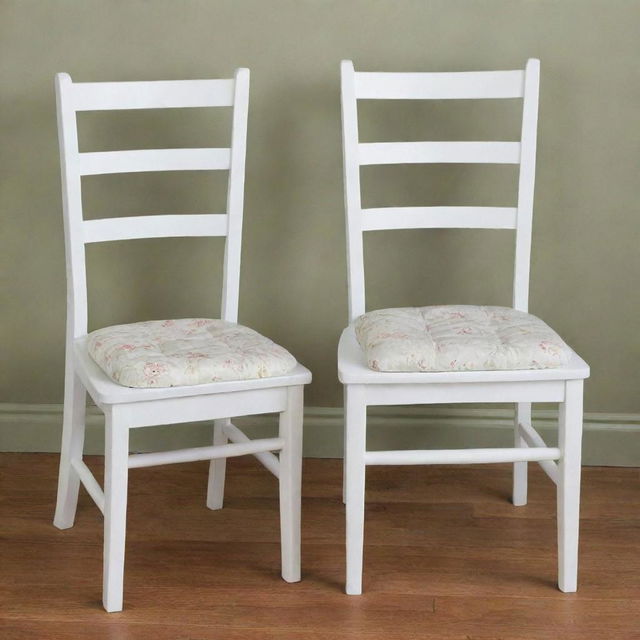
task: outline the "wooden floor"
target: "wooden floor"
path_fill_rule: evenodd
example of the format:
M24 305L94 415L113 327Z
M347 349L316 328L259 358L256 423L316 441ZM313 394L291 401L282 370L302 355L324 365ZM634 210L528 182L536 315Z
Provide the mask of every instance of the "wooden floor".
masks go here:
M125 612L107 615L101 607L102 521L98 511L83 491L75 527L61 532L52 526L58 456L47 454L0 454L0 639L9 640L28 638L47 640L91 639L218 640L458 639L462 640L535 639L640 639L640 473L638 469L584 468L579 594L562 594L556 589L555 511L553 486L537 468L532 468L529 506L516 508L509 504L510 472L509 466L441 467L380 467L368 469L364 596L343 595L344 555L340 460L305 460L303 496L303 582L288 585L279 578L279 541L276 480L252 459L230 459L225 509L215 512L205 509L206 462L131 471L125 586ZM87 461L100 474L100 457Z

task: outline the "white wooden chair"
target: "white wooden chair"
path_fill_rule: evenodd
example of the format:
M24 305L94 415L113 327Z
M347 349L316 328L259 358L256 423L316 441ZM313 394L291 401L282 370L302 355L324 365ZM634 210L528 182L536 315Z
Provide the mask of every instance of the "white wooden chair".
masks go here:
M539 60L530 59L525 70L459 73L356 73L350 60L341 64L341 84L350 325L341 335L338 354L339 376L345 392L345 482L347 558L346 593L361 594L362 585L365 477L366 465L452 464L514 462L513 505L525 505L527 498L527 461L537 461L557 486L558 543L558 586L566 593L577 589L577 576L583 380L589 376L589 366L571 350L543 323L527 313L538 106ZM398 229L452 228L514 229L516 238L513 308L443 307L365 313L363 231ZM405 142L359 143L357 100L394 99L478 99L523 98L522 139L517 142ZM361 208L359 166L404 163L497 163L520 164L517 207L413 207ZM516 402L515 447L492 449L366 451L366 411L368 406L479 402L483 403ZM464 352L465 345L439 338L455 331L455 314L488 316L497 310L507 319L537 323L535 329L556 337L556 361L546 368L522 367L522 353L514 359L519 368L494 362L492 367L482 366L483 360L461 367L459 362L441 362L444 355ZM558 447L548 447L531 425L531 402L558 402L560 406ZM434 338L431 361L413 358L406 345L413 337L422 349ZM458 329L459 334L478 333L477 325ZM446 314L431 325L428 319L432 313ZM398 328L403 322L411 324L411 314L416 315L414 326ZM549 345L528 345L539 351ZM531 367L542 365L529 361Z
M249 80L249 70L239 68L232 79L208 80L105 83L73 83L68 74L57 74L56 85L63 193L68 291L64 420L55 526L61 529L73 526L80 481L104 515L104 556L103 603L107 612L122 610L128 468L211 459L206 506L212 509L222 508L226 457L252 454L279 479L282 567L282 577L289 582L300 581L300 506L303 385L309 383L312 375L281 348L252 331L249 338L293 363L286 373L246 379L221 376L219 381L174 386L152 387L160 381L158 367L150 367L147 389L122 386L109 377L89 354L93 334L87 335L87 312L85 244L136 238L226 236L221 320L191 320L195 333L202 324L236 328L237 323ZM84 221L81 198L81 177L86 175L175 170L229 170L227 212L223 214L157 215ZM174 108L180 107L233 107L231 148L164 149L79 153L75 112L94 110ZM129 430L133 428L213 419L213 446L129 455ZM105 415L105 475L103 491L83 460L86 391ZM251 440L229 420L233 416L279 412L279 437ZM126 331L139 331L139 325L124 325Z

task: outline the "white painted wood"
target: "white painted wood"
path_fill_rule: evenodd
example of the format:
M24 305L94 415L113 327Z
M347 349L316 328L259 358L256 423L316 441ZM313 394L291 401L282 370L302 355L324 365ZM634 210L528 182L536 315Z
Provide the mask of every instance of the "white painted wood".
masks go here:
M281 539L281 575L286 582L297 582L301 580L301 540L301 491L303 400L302 386L288 387L287 409L279 414L279 438L284 443L280 453L279 468L280 472L279 481Z
M562 592L575 592L577 588L579 521L582 432L583 408L583 381L573 380L566 383L566 400L560 407L559 430L559 447L562 453L558 466L557 499L558 547L558 586Z
M68 285L67 360L63 448L55 524L61 528L73 525L80 479L105 515L103 602L107 611L122 610L125 531L128 469L154 465L253 454L281 481L282 511L283 578L290 581L300 580L300 476L303 385L311 381L311 373L300 364L288 375L250 380L239 380L181 387L142 389L126 388L109 379L87 353L87 304L84 244L147 237L226 236L221 316L227 320L237 322L249 80L249 71L239 68L233 80L74 84L66 73L56 77ZM229 170L228 202L226 214L167 215L83 221L80 176L134 171ZM234 105L231 149L161 149L78 153L76 110L173 108ZM213 419L215 440L212 446L128 456L129 429ZM84 433L85 389L106 419L105 487L102 501L100 487L82 460L82 437ZM282 437L251 441L229 422L231 417L275 412L282 413ZM221 508L224 489L224 461L211 463L207 502L210 508ZM283 449L280 461L269 451Z
M514 307L525 311L528 286L532 204L535 163L539 62L531 59L524 70L489 72L435 73L355 73L352 61L343 61L341 66L342 82L343 163L344 169L349 287L349 316L351 322L365 311L365 291L362 240L362 231L407 228L436 228L440 221L445 228L516 228L516 265L514 279ZM460 210L453 218L436 211L433 216L424 213L425 208L413 208L404 215L387 220L382 210L374 210L371 218L361 209L359 166L371 164L428 163L521 163L517 216L512 210L499 214L495 208L480 220L475 220ZM522 141L504 142L455 142L447 141L358 143L357 99L458 99L481 98L523 98Z
M527 504L528 481L528 467L527 462L514 462L513 471L512 503L516 506L523 506ZM527 441L523 438L520 427L521 424L531 425L531 403L517 403L515 413L514 438L514 443L515 447L523 447L528 445Z
M241 246L244 194L245 164L250 73L248 69L237 69L235 76L234 103L234 113L232 127L232 138L227 201L228 223L228 234L225 248L221 318L231 322L237 322L239 297Z
M123 591L126 521L128 470L128 455L129 431L126 422L127 417L126 410L117 407L105 414L105 451L104 494L105 498L104 515L103 599L103 606L107 612L121 611L123 607Z
M510 71L416 73L360 72L355 74L355 94L358 99L473 99L522 98L524 74L521 70Z
M99 152L87 152L78 154L78 168L81 176L141 172L185 171L204 170L228 170L230 165L230 149L224 148L195 148L191 149L153 149Z
M462 464L477 464L513 462L517 460L535 461L559 459L560 453L559 448L552 447L528 448L493 448L471 449L435 450L414 450L372 451L366 452L364 457L366 465L405 465Z
M516 230L516 250L513 307L527 311L537 117L539 61L530 59L525 71L433 74L355 73L351 61L342 62L342 110L350 322L366 311L362 239L363 231L408 228L507 228ZM556 369L502 371L382 372L370 370L351 324L342 334L338 349L338 373L345 390L345 479L343 487L347 506L347 550L346 593L361 594L365 464L410 464L514 462L513 504L527 503L527 461L537 461L558 487L559 555L559 587L564 591L576 590L577 550L582 381L589 376L589 366L573 352L567 365ZM357 99L427 99L524 98L521 142L386 142L358 143ZM418 162L479 162L520 164L517 208L473 207L393 207L362 210L359 174L360 165L410 163ZM518 403L514 448L366 452L366 406L477 403ZM531 402L562 402L563 412L559 447L548 447L531 426Z
M137 468L195 461L209 460L219 457L235 457L265 451L280 450L283 445L283 440L279 438L253 440L247 443L229 444L218 446L207 446L159 452L133 454L128 457L128 468Z
M209 509L216 510L223 508L226 470L226 457L211 458L209 469L206 505ZM230 425L230 420L227 418L214 421L213 436L213 447L223 447L228 443L229 439L225 431L225 426Z
M525 445L531 447L545 447L547 446L540 434L528 423L522 423L517 427L522 441L524 441ZM556 463L548 460L539 460L538 463L552 481L557 485L558 479L558 467Z
M73 462L82 460L85 429L86 393L82 384L73 371L71 360L68 357L65 369L65 398L63 416L63 429L56 509L54 519L54 525L60 529L70 528L74 522L78 497L80 480L73 467Z
M520 160L520 142L503 142L429 141L427 142L391 142L359 143L358 148L358 157L360 166L371 165L409 164L420 163L471 163L494 164L518 164Z
M78 477L100 511L104 514L105 500L103 491L87 465L82 460L76 459L72 461L72 466Z
M348 450L347 441L347 437L346 420L343 420L342 426L343 432L343 470L342 493L342 501L346 506L346 473ZM345 391L346 393L346 386Z
M447 384L429 384L429 375L427 372L424 381L416 384L385 384L367 385L366 395L368 404L380 406L389 405L402 405L444 403L489 403L512 402L560 402L564 400L564 383L560 381L542 381L480 382L462 381L457 383L451 382Z
M227 214L185 214L183 215L158 215L100 219L82 222L82 231L85 244L90 243L145 238L174 237L227 236L228 221Z
M277 456L270 452L257 452L253 454L259 462L277 478L280 478L280 464ZM223 428L225 436L232 442L237 443L244 443L252 441L239 428L229 421Z
M355 87L355 74L352 61L341 61L341 109L343 144L344 193L347 247L348 293L349 320L351 321L365 312L364 268L363 255L362 220L360 182L360 173L358 161L358 147L359 141Z
M442 207L401 207L367 208L362 210L362 231L401 229L454 228L500 229L516 229L517 208L508 207L461 207L446 206Z
M366 406L364 388L357 385L349 385L344 388L345 421L346 437L346 463L345 467L346 479L346 556L347 560L346 575L346 593L350 595L358 595L362 593L362 579L364 528L365 475L366 437Z
M531 59L527 62L525 74L525 91L523 103L523 117L522 124L520 170L518 190L518 214L516 238L513 295L513 308L523 311L528 311L528 305L532 224L534 191L537 136L539 76L540 65L539 60Z
M188 422L194 422L215 419L223 416L232 418L240 416L280 412L286 408L287 396L287 388L283 387L252 389L230 393L200 394L192 396L174 397L146 402L128 403L131 428Z
M82 211L81 178L77 169L78 147L76 116L69 97L73 84L69 75L65 73L56 74L57 123L58 127L64 221L67 289L67 312L66 355L68 365L70 366L72 340L87 333L87 293L85 263L85 251L81 228L83 215ZM67 385L69 377L64 377Z
M70 88L70 100L74 109L78 111L140 109L233 106L234 84L232 79L206 80L109 82L89 83L74 83Z

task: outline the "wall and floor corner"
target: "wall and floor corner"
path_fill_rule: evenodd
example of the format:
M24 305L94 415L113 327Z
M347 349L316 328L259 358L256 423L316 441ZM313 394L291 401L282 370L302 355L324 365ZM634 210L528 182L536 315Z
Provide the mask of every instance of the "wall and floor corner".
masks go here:
M334 365L337 340L347 316L339 103L339 60L350 57L361 70L457 70L521 68L528 57L541 58L541 95L530 309L554 327L593 368L585 389L585 461L592 464L640 464L640 399L637 368L640 357L640 306L635 285L640 266L637 190L640 84L637 45L640 3L629 0L484 0L403 0L322 0L132 1L68 0L63 2L4 0L0 5L0 74L3 94L0 208L3 223L0 238L0 450L52 451L58 447L64 366L65 274L53 73L66 70L77 81L226 77L239 65L252 69L240 320L284 345L315 373L314 384L307 390L306 455L341 455L341 392ZM424 231L372 233L366 243L369 307L462 303L510 304L511 232ZM216 316L219 297L221 245L216 240L140 241L89 247L90 328L152 318ZM407 204L512 204L514 174L504 167L370 168L361 176L372 207L404 196ZM159 180L155 174L91 177L82 184L89 217L221 210L225 192L224 176L186 173ZM451 139L510 139L518 120L516 107L476 104L394 105L364 106L362 139ZM444 446L511 441L508 409L456 408L373 411L372 446ZM220 116L179 110L169 113L83 114L80 122L83 150L224 144ZM209 438L206 426L162 429L160 446ZM87 451L100 451L100 419L91 409ZM545 406L537 415L538 425L551 433L553 410ZM152 441L143 429L133 447L146 451ZM271 419L250 420L253 430L270 429Z
M502 408L470 408L432 407L378 407L369 410L368 448L373 449L488 447L512 446L513 437L513 410ZM640 417L635 414L585 413L582 463L589 465L622 466L640 466ZM59 452L61 436L62 405L34 404L0 404L0 451L27 452ZM341 408L307 407L304 413L304 457L334 458L343 456L343 414ZM131 434L131 452L145 452L211 445L212 424L192 423L133 430ZM103 455L104 451L104 420L101 412L94 407L88 407L85 453ZM234 419L251 438L270 437L277 433L277 416L267 415ZM549 446L555 446L557 431L557 410L537 410L533 414L534 425Z

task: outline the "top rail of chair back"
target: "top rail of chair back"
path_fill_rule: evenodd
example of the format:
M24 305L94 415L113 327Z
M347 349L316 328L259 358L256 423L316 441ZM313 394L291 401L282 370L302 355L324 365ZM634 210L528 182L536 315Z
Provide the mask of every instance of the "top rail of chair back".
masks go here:
M86 82L74 83L68 74L60 72L57 76L57 83L64 91L70 107L75 111L149 109L203 107L233 107L235 79L217 79L162 81L100 82Z
M509 70L504 71L403 73L399 72L356 72L354 86L356 99L492 99L511 98L522 98L524 94L525 70Z

